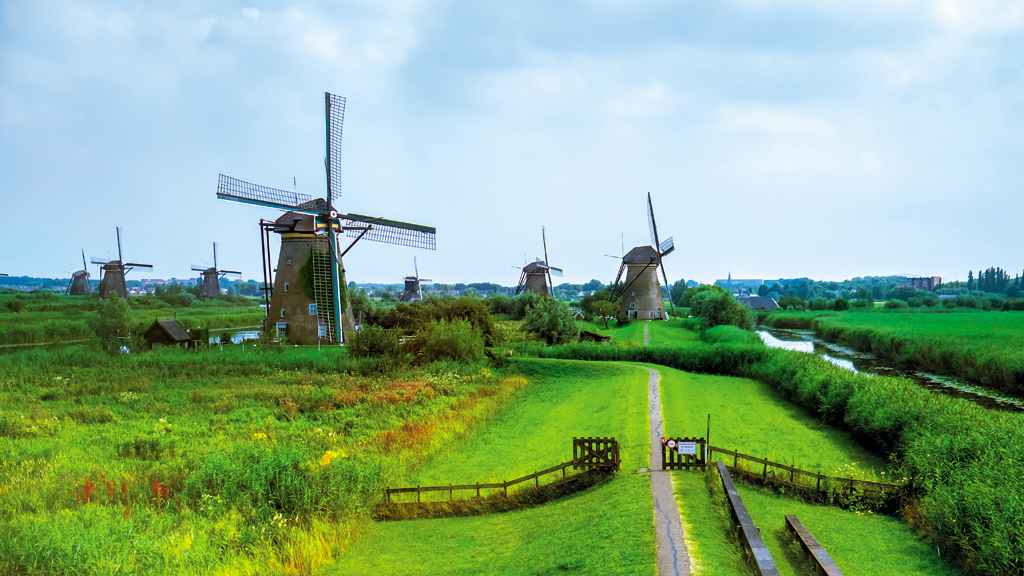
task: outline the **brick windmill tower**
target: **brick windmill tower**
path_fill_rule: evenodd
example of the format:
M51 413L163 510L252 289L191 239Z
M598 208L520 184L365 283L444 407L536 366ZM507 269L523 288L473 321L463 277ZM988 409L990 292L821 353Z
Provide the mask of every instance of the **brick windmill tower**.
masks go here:
M153 265L137 263L127 263L123 260L120 228L116 227L119 259L110 261L92 257L91 263L101 265L101 277L99 287L99 297L105 299L112 295L124 299L128 298L125 275L135 268L147 268L152 269Z
M265 284L276 269L269 300L265 329L275 328L292 342L309 344L321 341L344 343L346 333L354 330L342 258L360 239L435 250L435 228L363 215L338 213L335 203L341 197L341 140L346 99L325 92L327 193L324 198L314 199L308 195L248 183L221 174L218 181L217 198L285 210L284 214L272 222L261 221L261 231ZM271 268L269 232L280 234L281 239L277 268ZM354 239L344 250L338 244L340 235Z
M665 256L674 250L674 240L670 237L663 242L659 240L650 194L648 192L647 213L652 245L635 247L624 255L618 273L610 291L609 301L620 301L620 313L634 319L657 320L669 318L663 309L663 298L659 284L657 271L660 267L666 286L668 286L663 260ZM672 312L674 316L674 306Z
M202 283L199 295L199 299L207 300L212 299L216 299L221 293L219 280L227 275L240 276L241 272L237 271L223 270L219 269L217 263L217 245L215 241L213 244L213 267L207 267L193 265L191 269L202 273Z
M544 250L544 259L537 258L535 262L527 264L521 269L521 276L515 292L515 296L527 291L542 295L553 296L553 284L551 280L552 275L562 277L564 270L549 265L546 244L546 230L542 226L542 239Z

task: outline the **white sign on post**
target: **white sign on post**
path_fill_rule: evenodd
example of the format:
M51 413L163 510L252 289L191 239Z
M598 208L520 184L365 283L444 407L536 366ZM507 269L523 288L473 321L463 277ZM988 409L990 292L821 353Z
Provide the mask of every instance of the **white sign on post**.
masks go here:
M678 454L683 455L697 455L697 442L678 442Z

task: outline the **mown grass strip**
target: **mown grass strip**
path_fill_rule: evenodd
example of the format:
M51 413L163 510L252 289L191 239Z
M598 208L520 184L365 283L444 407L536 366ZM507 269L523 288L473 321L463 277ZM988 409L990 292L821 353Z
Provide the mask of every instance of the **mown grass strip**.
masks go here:
M568 571L584 574L653 574L655 567L653 520L649 482L645 476L630 473L647 464L646 371L635 367L543 360L518 360L513 364L531 383L517 400L468 441L453 446L451 452L435 457L411 482L415 484L437 484L479 480L502 480L544 468L571 448L572 436L613 436L622 443L623 471L615 478L592 489L534 508L480 517L380 523L321 573L325 575L377 573L398 574L534 574Z

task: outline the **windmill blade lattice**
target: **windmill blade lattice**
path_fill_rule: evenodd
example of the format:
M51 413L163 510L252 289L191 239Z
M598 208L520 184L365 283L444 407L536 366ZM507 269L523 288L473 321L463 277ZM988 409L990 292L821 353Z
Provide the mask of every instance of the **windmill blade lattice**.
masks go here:
M346 98L325 92L325 101L327 121L327 155L326 159L328 179L329 198L334 199L341 199L341 157L343 124L346 102Z
M313 201L312 197L305 194L277 189L250 183L221 174L218 181L217 198L233 201L275 207L286 210L298 210L302 205Z
M361 237L365 239L385 243L411 247L435 250L436 246L435 242L436 228L355 214L341 216L345 222L343 226L348 237ZM366 233L366 224L370 224L370 230Z

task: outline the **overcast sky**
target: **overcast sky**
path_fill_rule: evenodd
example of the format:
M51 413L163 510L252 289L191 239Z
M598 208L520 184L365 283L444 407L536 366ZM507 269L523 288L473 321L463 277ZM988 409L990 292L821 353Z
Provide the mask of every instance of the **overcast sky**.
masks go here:
M830 280L903 273L966 280L967 270L998 266L1020 272L1024 224L1024 1L788 0L715 0L454 2L405 0L347 2L168 2L4 0L0 8L0 273L63 278L81 267L81 255L116 257L115 226L122 226L126 260L154 263L154 270L133 277L189 277L191 265L211 262L211 242L218 241L220 265L260 277L258 219L280 216L276 210L217 200L217 174L321 197L325 193L324 91L346 96L341 210L437 226L437 252L360 242L346 258L349 280L398 283L418 258L420 274L436 281L516 283L524 258L542 257L541 226L546 226L549 257L570 282L614 279L622 249L649 243L644 202L650 191L662 237L674 236L677 249L665 262L670 279L811 277Z

